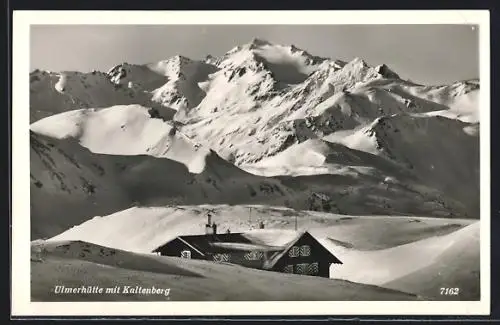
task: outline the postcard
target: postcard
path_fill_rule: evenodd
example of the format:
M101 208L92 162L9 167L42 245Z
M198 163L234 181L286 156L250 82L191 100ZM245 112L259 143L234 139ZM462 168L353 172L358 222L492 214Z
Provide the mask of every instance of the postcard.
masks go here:
M15 11L13 17L13 51L12 314L21 316L142 315L186 316L195 315L488 315L490 302L489 15L488 11L422 11Z

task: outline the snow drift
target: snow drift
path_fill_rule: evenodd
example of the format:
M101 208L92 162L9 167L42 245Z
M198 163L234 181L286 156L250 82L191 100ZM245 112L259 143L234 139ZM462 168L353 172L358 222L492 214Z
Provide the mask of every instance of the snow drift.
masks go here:
M373 284L426 296L441 300L478 300L480 295L479 286L479 221L443 236L434 236L410 243L381 250L365 252L337 247L330 241L330 247L336 248L338 256L344 263L333 270L335 277L362 283ZM443 296L440 292L441 287L458 288L461 292L455 296Z
M92 109L76 110L51 116L31 124L31 130L39 134L58 139L73 138L79 141L83 146L96 153L119 155L147 155L168 158L185 164L192 173L201 173L205 167L205 160L210 150L202 147L181 134L172 123L168 123L160 119L152 117L149 109L139 105L128 105L126 106L115 106L103 109Z

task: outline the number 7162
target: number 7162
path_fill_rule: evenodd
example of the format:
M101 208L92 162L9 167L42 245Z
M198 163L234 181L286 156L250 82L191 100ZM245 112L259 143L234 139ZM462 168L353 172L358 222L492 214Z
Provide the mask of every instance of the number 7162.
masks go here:
M440 288L440 294L443 295L458 295L459 293L459 288Z

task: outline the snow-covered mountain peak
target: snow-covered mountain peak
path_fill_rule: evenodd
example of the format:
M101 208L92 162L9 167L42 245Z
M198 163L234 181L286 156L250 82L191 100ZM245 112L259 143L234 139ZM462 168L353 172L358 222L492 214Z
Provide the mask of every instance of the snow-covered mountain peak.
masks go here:
M168 77L161 73L152 69L147 65L140 65L136 64L122 63L112 68L107 72L107 76L112 83L118 85L122 85L128 88L134 88L143 91L152 91L167 82Z
M261 38L254 38L247 44L243 46L253 49L252 48L267 46L271 46L274 44L269 41Z
M327 58L322 58L311 54L305 50L296 46L297 45L291 44L288 45L275 43L259 38L254 38L248 43L237 47L233 49L233 54L237 50L241 51L242 50L253 50L257 52L264 49L271 50L272 48L276 49L285 50L292 54L297 55L301 55L313 59L317 61L323 61Z
M53 72L42 70L36 69L31 72L30 73L30 87L34 87L32 86L38 84L48 81L47 80L53 79L56 74L52 73Z
M198 62L181 55L177 55L170 58L154 63L148 64L148 67L152 70L171 79L175 79L185 77L189 77L194 67Z
M51 71L47 70L34 69L34 70L30 72L30 77L33 76L42 76L51 75L52 73Z
M311 55L304 50L300 49L293 45L284 45L274 44L268 41L260 39L255 39L248 43L234 48L217 60L217 66L222 69L235 69L244 67L257 71L265 70L271 72L275 81L288 85L292 85L301 83L323 63L327 59Z
M399 75L393 71L385 64L382 64L377 66L376 65L375 69L377 72L378 73L385 78L390 79L400 79Z
M106 73L108 75L111 77L112 77L118 72L125 69L127 64L128 63L121 63L111 67Z
M322 90L320 92L322 96L329 96L340 91L347 91L354 87L359 86L377 79L399 79L399 76L384 64L375 67L369 66L362 58L355 58L348 62L339 60L329 60L325 61L318 66L317 70L308 77L305 84L315 87L319 86Z
M211 65L216 66L218 65L219 58L216 57L210 54L208 54L203 61L204 62Z
M164 106L172 108L179 111L188 110L198 105L202 100L205 95L205 91L199 86L208 80L210 75L216 72L219 69L214 65L206 61L202 61L192 60L186 57L178 55L163 61L147 65L148 68L155 72L168 78L168 82L165 83L152 91L154 101Z
M138 65L134 65L125 62L114 66L108 70L106 74L113 83L117 84L121 83L122 80L127 77L127 74L133 69L135 69L139 67Z
M231 53L226 53L222 58L218 60L217 65L220 69L228 69L226 70L232 69L243 68L243 67L252 69L253 70L262 69L263 67L262 62L253 50L242 50Z
M354 74L365 74L372 71L373 69L372 67L368 65L366 61L358 57L356 57L347 63L343 68L345 71L349 71Z

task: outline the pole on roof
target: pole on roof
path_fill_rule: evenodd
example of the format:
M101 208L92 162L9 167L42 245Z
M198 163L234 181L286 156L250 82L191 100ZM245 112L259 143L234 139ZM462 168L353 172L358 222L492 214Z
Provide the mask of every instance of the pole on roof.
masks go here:
M249 207L249 223L251 223L251 217L252 207Z
M295 230L296 232L298 227L297 222L297 214L295 214Z

